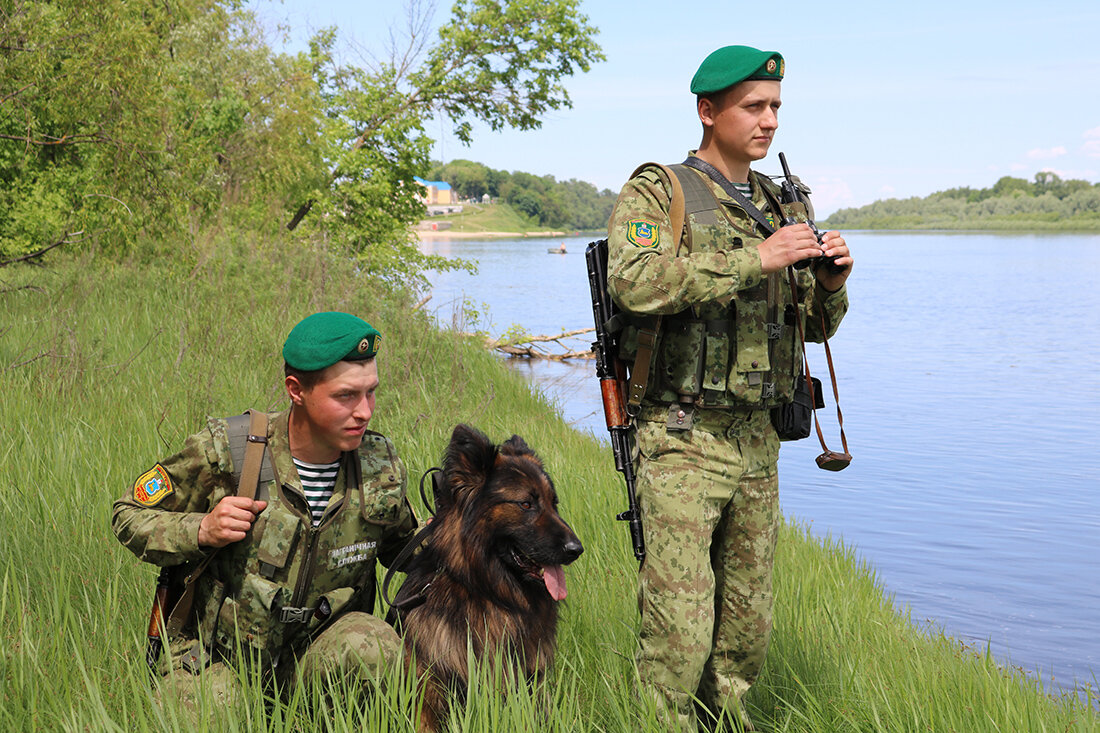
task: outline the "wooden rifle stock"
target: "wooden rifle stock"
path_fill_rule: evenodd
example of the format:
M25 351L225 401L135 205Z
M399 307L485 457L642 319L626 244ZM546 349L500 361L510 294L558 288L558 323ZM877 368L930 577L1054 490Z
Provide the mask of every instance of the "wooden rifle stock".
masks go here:
M169 609L169 597L172 589L173 571L169 568L161 568L158 578L151 610L147 634L146 662L152 674L156 676L158 668L158 663L163 647L162 631L164 631Z
M634 554L641 564L645 559L644 535L636 497L636 483L629 443L630 420L626 407L627 378L625 366L618 358L618 342L609 325L615 315L615 307L607 291L607 240L599 240L586 247L586 261L592 298L596 338L592 345L596 359L596 374L600 383L606 425L609 432L617 470L623 475L627 489L628 509L616 516L617 520L628 522Z

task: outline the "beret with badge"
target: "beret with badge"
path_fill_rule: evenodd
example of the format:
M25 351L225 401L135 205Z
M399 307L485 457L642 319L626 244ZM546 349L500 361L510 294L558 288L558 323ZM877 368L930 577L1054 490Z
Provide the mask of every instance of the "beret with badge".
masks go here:
M691 82L691 93L701 95L717 92L743 81L760 80L782 81L785 64L782 56L777 52L760 50L752 47L735 45L721 48L708 55L699 67Z
M324 312L311 315L302 320L292 329L283 346L283 358L289 366L300 371L316 371L341 361L359 361L374 358L380 343L380 333L367 322L353 315L340 312Z

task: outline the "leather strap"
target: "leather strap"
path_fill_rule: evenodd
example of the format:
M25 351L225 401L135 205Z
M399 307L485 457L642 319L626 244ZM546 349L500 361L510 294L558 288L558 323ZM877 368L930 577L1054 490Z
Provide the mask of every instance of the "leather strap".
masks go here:
M237 495L254 500L256 496L263 457L267 442L267 436L268 418L266 413L255 410L247 410L250 420L243 466L238 486Z
M403 585L398 591L397 597L391 600L389 593L389 587L395 573L408 571L410 561L415 553L432 535L436 525L430 521L410 539L388 567L381 589L382 600L392 609L403 610L421 605L425 600L425 592L431 580L422 587L402 597ZM437 499L441 492L440 487L446 479L441 468L433 467L424 472L420 480L420 496L434 518L436 501L429 502L424 491L425 478L432 475L433 499Z
M841 439L844 453L850 456L850 452L847 444L843 426L843 418L840 406L834 367L828 342L827 336L824 341L825 350L830 373L835 402L837 407L837 413ZM827 451L821 432L820 426L818 423L817 430L823 448ZM826 323L822 312L821 317L823 333L825 332Z
M824 315L822 312L821 317L823 338L837 411L841 437L845 453L850 455L843 428L843 420L841 411L834 367L826 333ZM798 316L796 311L796 320L802 347L804 374L812 405L816 399L805 349L805 339L802 318ZM825 442L819 420L814 409L814 422L819 441L825 454L830 452ZM797 291L793 266L787 266L789 281L793 302Z
M639 338L633 366L630 371L626 411L631 416L637 415L648 386L649 374L653 357L661 327L662 316L655 316L651 327L643 327L639 329ZM638 167L631 176L632 179L648 166L655 166L662 170L669 180L672 190L669 212L670 221L676 241L674 256L679 256L679 250L682 243L686 214L686 198L678 176L667 166L657 163L647 163Z
M243 466L238 480L237 495L255 500L267 440L268 416L263 411L247 410L250 420ZM190 616L198 580L208 567L220 548L214 548L203 560L184 580L184 590L169 616L166 626L169 638L176 636Z

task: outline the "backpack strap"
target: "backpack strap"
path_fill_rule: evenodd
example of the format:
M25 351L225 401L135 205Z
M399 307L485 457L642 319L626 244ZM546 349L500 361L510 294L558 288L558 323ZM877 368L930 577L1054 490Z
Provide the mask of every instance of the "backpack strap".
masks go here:
M258 493L258 486L275 478L269 454L264 449L267 431L267 414L253 410L249 410L242 414L226 418L228 441L238 488L237 495L263 499ZM250 469L249 451L260 456L261 460L254 455L252 469L257 472L256 476L245 475ZM253 435L264 440L253 440ZM248 493L250 486L252 494Z
M244 417L248 415L248 433L244 436L243 457L243 465L238 463L234 456L234 473L238 476L237 495L255 499L262 472L261 466L266 463L270 474L270 460L265 461L267 439L268 417L266 413L256 410L249 410L243 415L227 419L227 424L238 433ZM219 548L214 548L195 569L184 578L182 594L169 615L166 626L170 638L176 636L190 617L198 580L217 554ZM231 454L234 442L240 443L239 436L236 441L231 434L230 439ZM241 465L238 473L237 468Z
M642 319L638 329L638 342L634 364L630 371L628 386L627 412L631 415L637 415L648 386L649 375L662 320L661 315ZM631 180L648 167L655 167L661 170L670 182L672 192L669 210L669 215L676 243L675 256L679 256L680 247L684 240L685 228L689 230L687 218L687 198L678 173L668 166L650 161L641 165L630 175ZM690 243L690 230L686 237ZM693 203L696 198L693 191Z

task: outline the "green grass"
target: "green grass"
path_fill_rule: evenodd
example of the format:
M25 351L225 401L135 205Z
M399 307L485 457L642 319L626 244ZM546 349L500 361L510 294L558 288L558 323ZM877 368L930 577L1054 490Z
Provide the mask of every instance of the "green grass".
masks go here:
M550 229L544 226L507 204L463 204L463 213L442 215L427 221L451 222L450 231L466 233L501 232L513 232L522 234L546 232Z
M632 694L637 613L634 564L624 526L611 518L623 505L621 483L606 445L569 429L548 403L473 342L450 332L438 332L427 316L410 310L410 298L328 256L301 254L271 246L249 257L221 255L213 247L194 268L153 264L108 265L91 259L65 258L49 268L0 269L0 461L0 730L191 730L180 710L155 703L143 660L144 636L155 573L115 542L109 526L111 504L151 462L170 453L209 416L284 406L278 349L291 326L312 310L339 309L361 314L384 333L379 362L382 382L373 427L392 436L414 479L438 461L454 423L470 422L498 441L518 432L541 454L561 493L562 511L585 543L585 555L570 569L548 720L524 689L502 700L482 674L467 706L456 713L455 731L660 731L652 711ZM1022 673L926 628L918 628L885 597L872 572L838 543L817 541L790 525L782 533L777 570L776 628L764 675L748 697L749 709L764 728L791 731L1100 731L1092 700L1048 697ZM215 731L411 731L416 698L413 682L396 669L372 689L304 687L274 706L251 680L237 706L202 705L203 729Z

